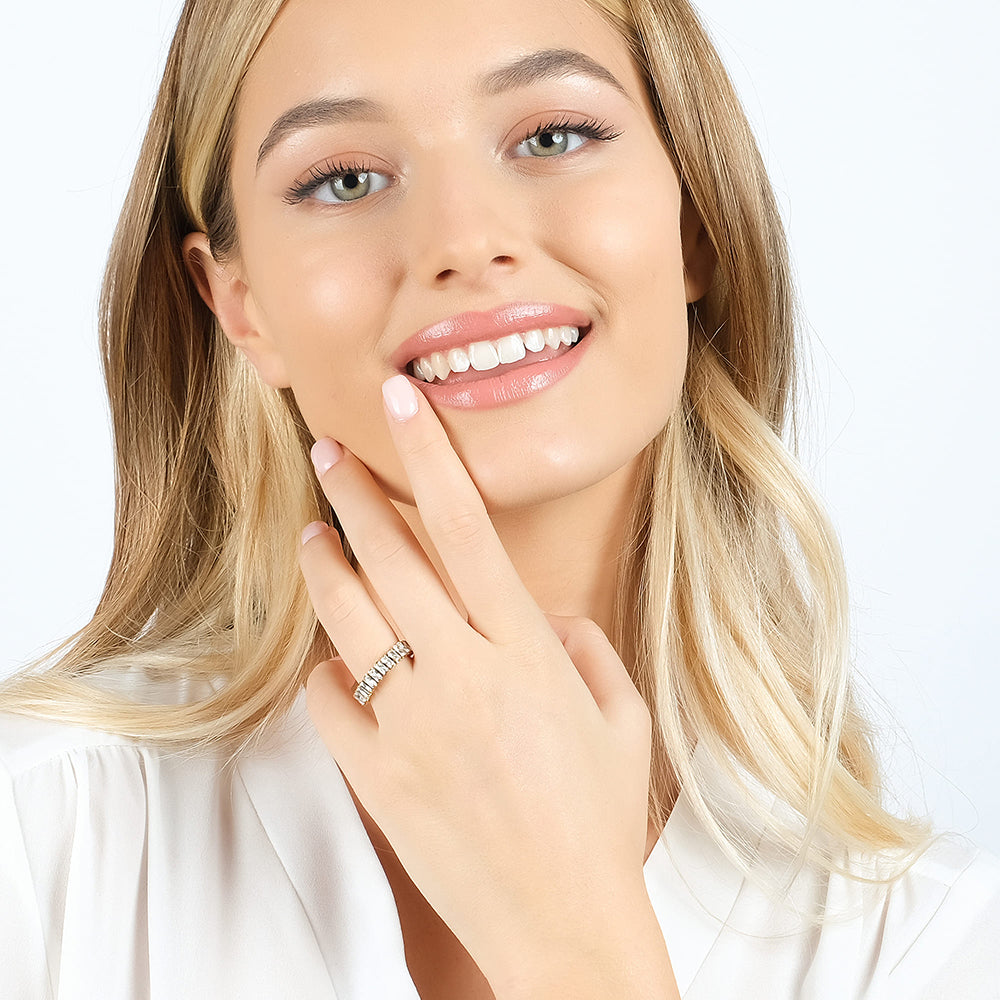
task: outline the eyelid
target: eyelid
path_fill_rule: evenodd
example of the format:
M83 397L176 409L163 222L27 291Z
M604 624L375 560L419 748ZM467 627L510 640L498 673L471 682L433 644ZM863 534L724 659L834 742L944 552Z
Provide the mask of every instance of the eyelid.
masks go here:
M340 175L365 173L387 178L389 183L377 190L373 194L392 186L397 178L390 170L377 168L366 154L345 154L321 161L310 168L290 185L283 198L286 203L294 206L310 200L317 190ZM516 133L521 137L507 146L509 151L514 151L531 139L546 133L565 132L580 136L591 142L607 142L619 138L622 132L613 128L607 121L586 115L567 112L557 112L534 120L540 123L530 127L520 127ZM588 143L584 142L581 147L550 157L537 157L513 154L516 159L558 159L570 156ZM346 205L352 202L322 201L328 205ZM367 201L371 195L367 195L355 201Z
M543 116L539 124L531 128L519 128L518 133L521 137L507 148L516 149L532 138L550 132L570 132L595 142L613 141L622 135L622 131L614 129L608 121L591 116L566 112L558 112L547 118ZM534 157L517 157L521 158L542 159Z
M363 154L347 154L342 156L330 157L313 165L289 186L283 198L288 205L296 205L309 200L317 190L337 177L352 173L357 174L366 173L388 178L389 182L385 187L390 187L397 177L388 169L380 169ZM349 200L344 202L324 202L324 204L350 204ZM356 199L362 202L368 198Z

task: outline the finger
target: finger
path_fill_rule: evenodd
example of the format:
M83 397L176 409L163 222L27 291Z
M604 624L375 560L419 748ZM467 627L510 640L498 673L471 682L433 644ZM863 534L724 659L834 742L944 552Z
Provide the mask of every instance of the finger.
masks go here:
M433 566L401 516L389 501L366 467L358 458L331 439L323 438L313 448L314 463L324 492L334 509L356 557L389 615L414 648L439 635L442 628L465 622Z
M601 628L592 620L580 617L567 617L545 614L546 618L559 639L604 716L611 722L635 723L636 717L649 716L648 709L617 652Z
M477 488L453 448L436 414L408 377L397 374L382 385L391 436L406 470L420 516L447 572L469 614L469 622L485 637L501 642L515 640L538 627L543 616L520 579L496 533Z
M378 724L370 713L359 711L359 706L353 695L355 678L342 659L337 658L319 663L311 672L306 683L306 699L307 709L315 727L333 757L345 772L354 773L359 764L371 757L378 731Z
M300 566L317 616L338 653L357 683L397 640L397 636L344 556L338 535L321 522L314 522L303 531L304 542L300 551ZM384 711L394 700L403 697L398 675L411 670L411 661L407 658L396 664L378 684L378 709ZM374 708L374 696L367 704ZM354 708L360 708L355 699Z

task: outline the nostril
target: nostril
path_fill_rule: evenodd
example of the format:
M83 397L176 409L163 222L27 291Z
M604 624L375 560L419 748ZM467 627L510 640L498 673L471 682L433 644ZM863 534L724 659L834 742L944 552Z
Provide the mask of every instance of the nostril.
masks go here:
M475 267L466 268L461 267L457 268L445 268L436 273L435 280L438 282L446 282L450 280L456 280L460 274L465 274L470 277L476 275L478 269ZM514 265L515 259L512 255L497 255L489 259L489 263L487 267L497 265L508 268Z

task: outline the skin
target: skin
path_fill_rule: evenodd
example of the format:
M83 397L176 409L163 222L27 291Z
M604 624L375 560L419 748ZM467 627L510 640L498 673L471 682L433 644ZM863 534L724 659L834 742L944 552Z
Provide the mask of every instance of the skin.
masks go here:
M231 179L241 242L237 259L214 262L202 233L189 236L184 249L192 275L228 335L271 386L291 386L317 444L317 472L359 559L360 576L344 561L336 535L318 524L307 531L301 560L315 609L342 658L317 667L309 682L309 711L349 783L396 897L411 973L422 997L676 996L668 952L645 892L641 867L658 832L647 825L650 716L604 633L610 625L616 559L640 454L677 405L686 361L686 304L702 297L712 277L713 255L653 124L644 90L623 41L581 0L503 0L491 6L486 32L481 5L465 0L431 0L415 22L402 0L379 3L352 17L330 0L292 0L281 13L247 73L237 118ZM587 353L567 378L528 399L486 411L434 410L418 392L412 416L397 415L411 384L388 362L395 348L420 328L463 311L488 309L511 301L556 302L584 310L593 322ZM611 72L624 89L580 73L539 80L500 94L482 94L476 84L483 73L545 48L581 51ZM385 120L327 123L288 134L257 166L258 150L275 120L301 102L331 97L367 97L386 105ZM383 188L349 205L324 203L329 187L289 205L288 189L319 164L359 160L386 180ZM562 119L607 122L619 136L544 158L524 156L526 136ZM399 634L417 653L394 667L364 710L351 697L354 684Z

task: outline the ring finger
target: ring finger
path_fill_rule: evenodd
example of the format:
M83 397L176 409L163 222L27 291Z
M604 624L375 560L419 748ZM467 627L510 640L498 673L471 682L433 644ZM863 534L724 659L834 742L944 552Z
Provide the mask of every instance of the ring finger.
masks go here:
M300 556L302 572L317 616L339 655L344 661L358 682L399 639L356 573L345 558L337 533L321 522L314 522L305 529ZM412 670L410 658L403 658L378 682L378 692L368 704L374 707L376 696L382 708L400 696L399 689L408 686L399 682Z

